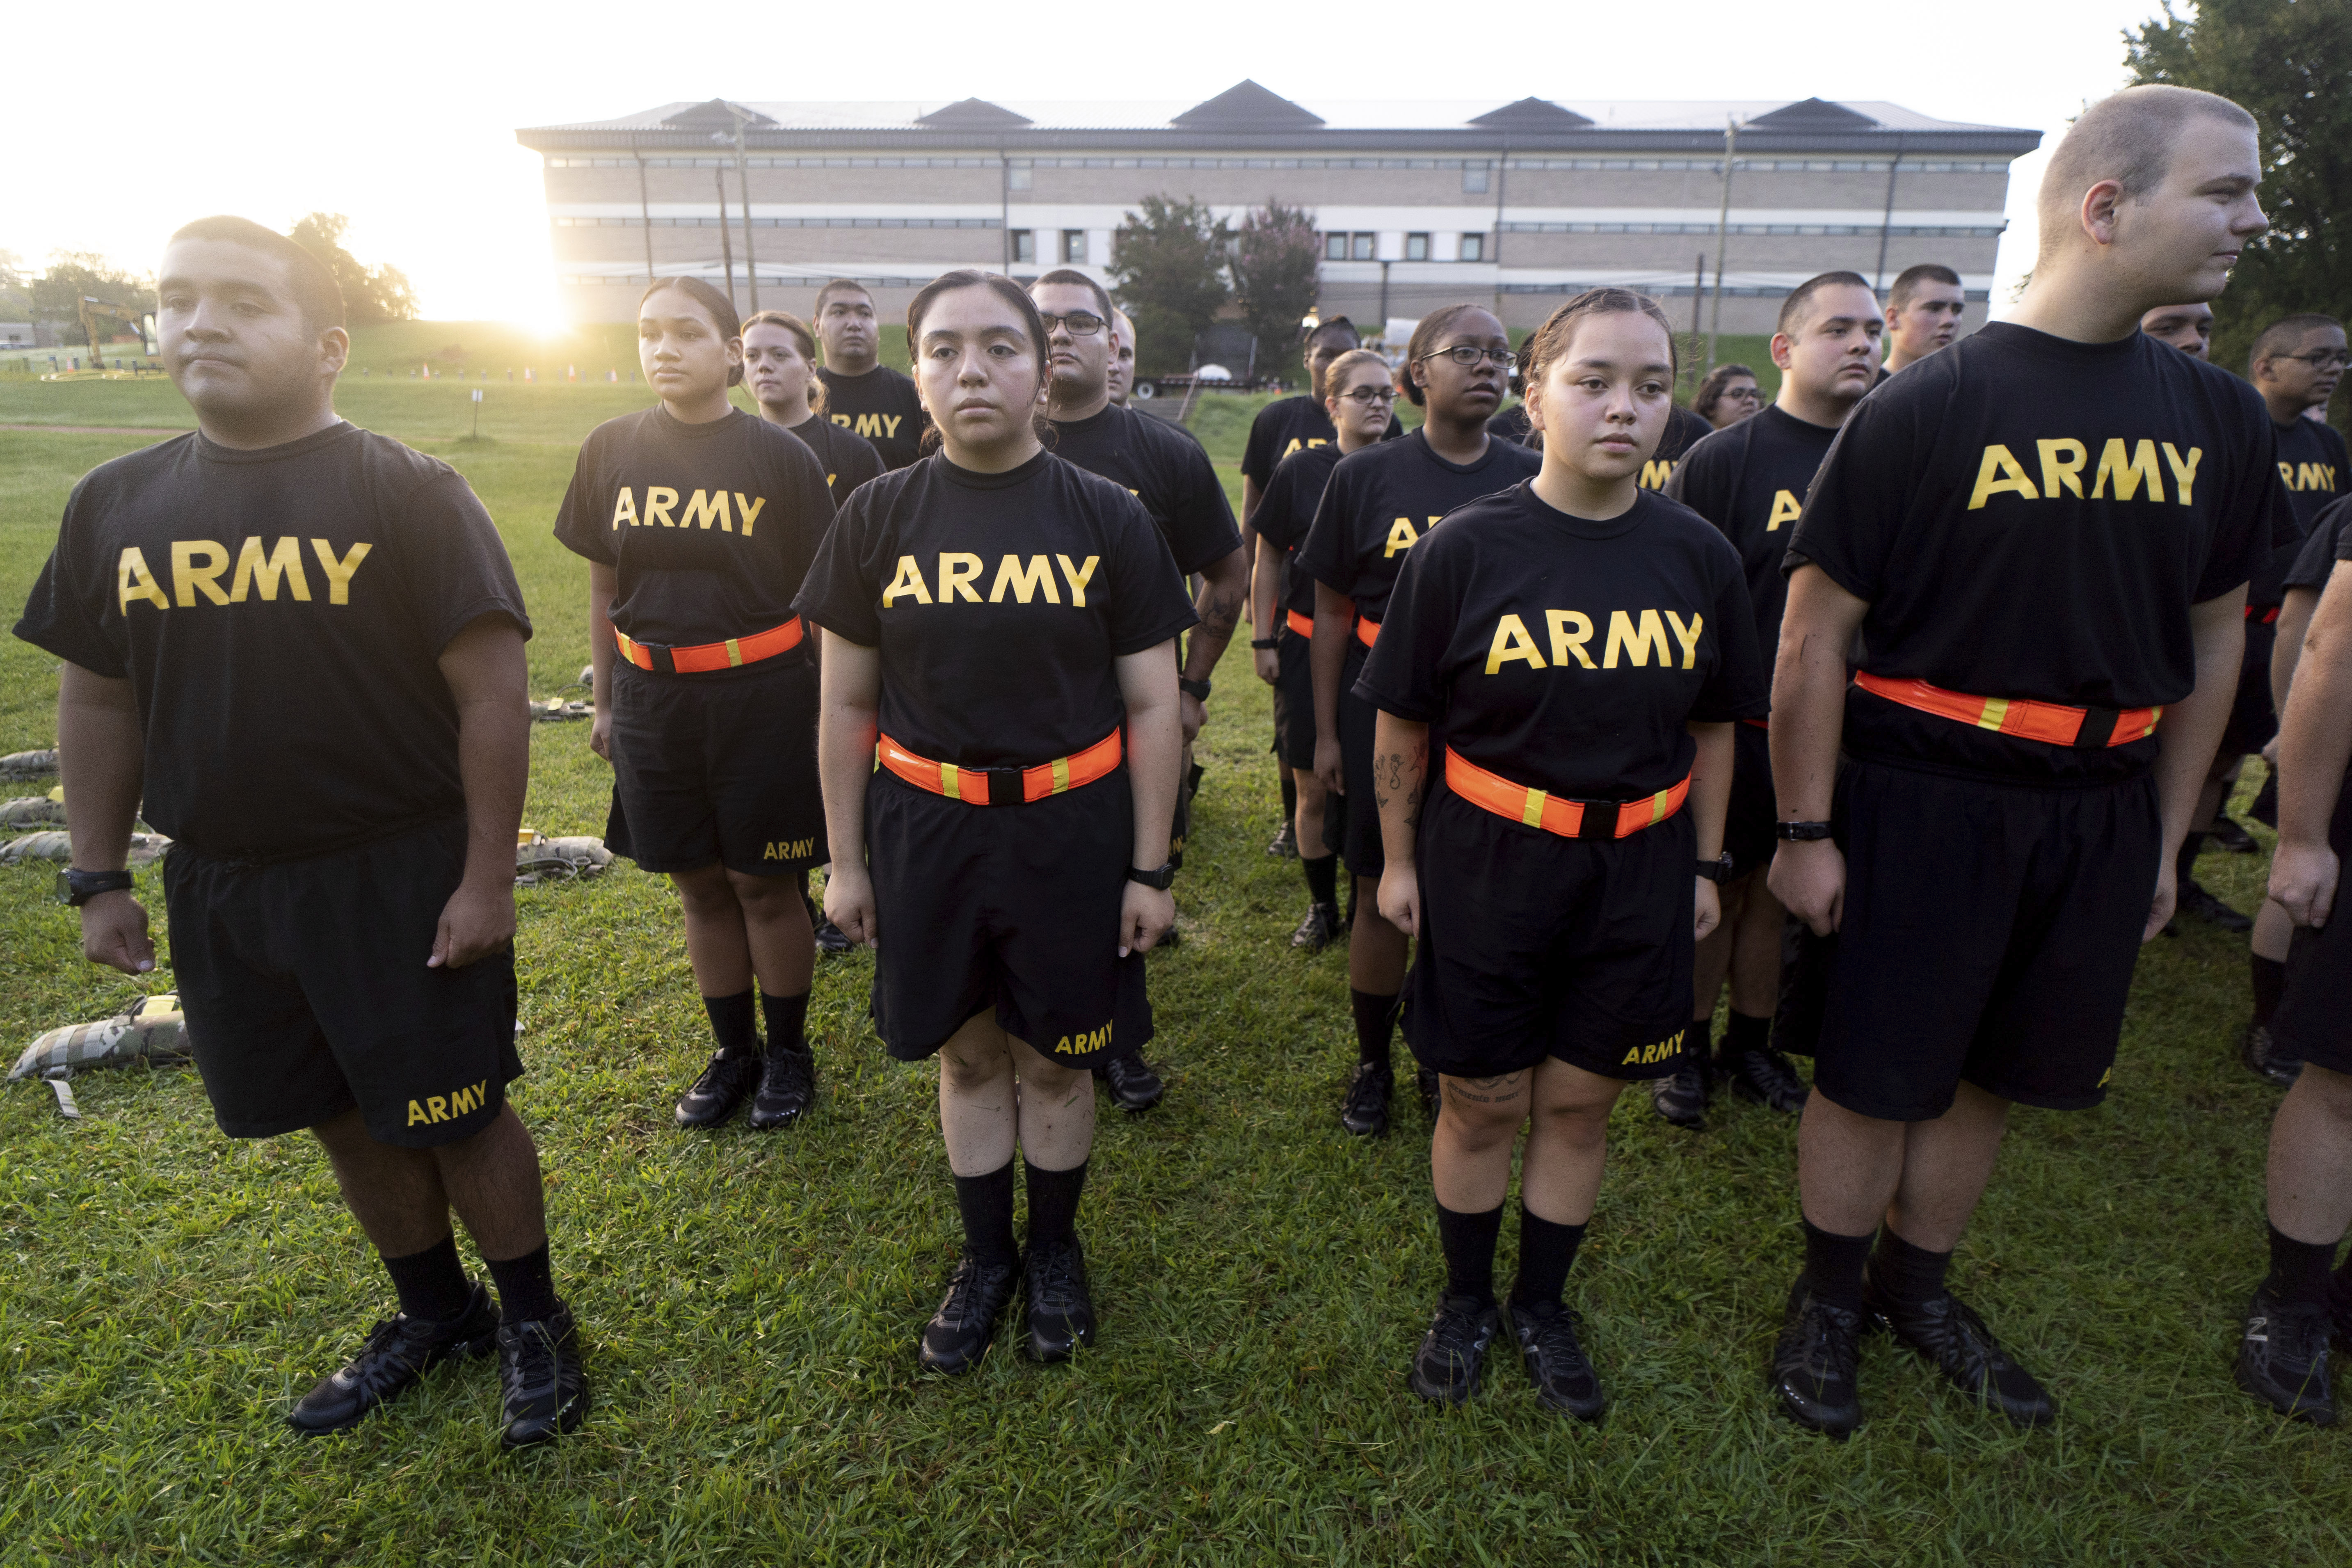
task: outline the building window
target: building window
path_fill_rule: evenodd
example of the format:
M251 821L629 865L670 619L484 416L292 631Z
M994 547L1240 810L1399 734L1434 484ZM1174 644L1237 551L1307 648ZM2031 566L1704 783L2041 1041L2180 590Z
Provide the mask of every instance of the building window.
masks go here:
M1087 260L1087 231L1080 229L1065 229L1061 236L1061 261L1066 264L1084 265Z
M1489 190L1489 168L1486 163L1465 163L1463 170L1462 189L1465 194L1484 194Z
M1430 235L1426 233L1407 233L1404 242L1404 259L1408 261L1425 261L1430 259Z
M1328 232L1324 237L1324 259L1334 261L1346 260L1348 254L1348 235L1343 232Z
M1035 237L1033 229L1012 230L1012 260L1017 264L1034 264L1035 260Z
M1485 258L1485 234L1465 234L1461 237L1459 254L1461 260L1472 262L1483 261Z
M1027 191L1032 189L1033 171L1029 165L1017 163L1011 166L1008 172L1008 188L1013 191Z
M1368 232L1357 232L1351 236L1349 257L1355 260L1370 260L1376 258L1375 235Z

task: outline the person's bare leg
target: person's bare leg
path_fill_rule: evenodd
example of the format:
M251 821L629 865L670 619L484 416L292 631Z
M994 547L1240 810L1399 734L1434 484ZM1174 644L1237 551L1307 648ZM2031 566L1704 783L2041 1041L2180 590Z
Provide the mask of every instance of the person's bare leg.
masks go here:
M1560 1225L1581 1226L1590 1221L1603 1177L1609 1115L1625 1083L1549 1058L1535 1069L1531 1122L1521 1168L1522 1205L1538 1218Z
M386 1258L404 1258L436 1247L451 1234L450 1205L434 1151L383 1144L368 1134L360 1110L354 1108L310 1130L325 1150L345 1203L377 1251Z
M1356 879L1357 913L1350 937L1349 968L1350 988L1372 994L1393 996L1401 994L1407 968L1409 938L1377 911L1379 879L1360 876Z
M1294 832L1302 858L1321 859L1328 852L1323 849L1326 811L1329 792L1311 769L1292 770L1297 804L1294 820Z
M2010 1102L1965 1081L1959 1083L1952 1107L1934 1121L1909 1124L1904 1147L1899 1184L1885 1213L1886 1223L1901 1238L1927 1252L1952 1252L1990 1181L2004 1131Z
M724 874L740 913L748 961L761 993L785 998L806 994L812 987L815 956L814 935L798 876L751 876L728 869Z
M1016 1089L1009 1041L992 1009L972 1016L940 1048L940 1105L942 1131L952 1173L965 1177L986 1175L1008 1167L1013 1155L1016 1127Z
M2252 952L2256 956L2282 963L2287 959L2293 925L2284 908L2266 898L2258 910L2250 941Z
M431 1150L449 1205L464 1222L480 1255L487 1260L505 1260L530 1254L547 1242L543 1185L534 1142L509 1102L489 1126L467 1140Z
M671 874L683 905L687 952L700 994L707 997L740 995L753 987L753 969L744 912L725 866L715 861L689 871Z
M1778 1008L1786 913L1759 872L1748 876L1737 910L1726 909L1722 929L1729 931L1730 1005L1735 1011L1752 1017L1772 1017Z
M1436 1201L1442 1208L1469 1215L1499 1209L1508 1188L1513 1145L1530 1111L1532 1068L1492 1078L1441 1077L1441 1110L1432 1142L1431 1166Z
M1056 1065L1025 1042L1007 1036L1018 1085L1017 1119L1021 1150L1027 1163L1043 1171L1066 1171L1084 1163L1089 1156L1097 1117L1091 1073Z
M2334 1245L2352 1227L2352 1077L2306 1063L2275 1113L2269 1146L2266 1182L2269 1223L2294 1241Z
M1867 1236L1875 1230L1894 1199L1904 1174L1906 1139L1910 1124L1871 1118L1840 1106L1816 1090L1808 1100L1800 1123L1799 1179L1802 1214L1816 1228L1842 1236Z
M1717 1004L1722 993L1733 959L1733 934L1744 892L1750 885L1760 884L1761 879L1752 874L1721 889L1721 919L1717 928L1696 944L1694 956L1694 1004L1692 1016L1696 1031L1704 1033L1711 1028Z

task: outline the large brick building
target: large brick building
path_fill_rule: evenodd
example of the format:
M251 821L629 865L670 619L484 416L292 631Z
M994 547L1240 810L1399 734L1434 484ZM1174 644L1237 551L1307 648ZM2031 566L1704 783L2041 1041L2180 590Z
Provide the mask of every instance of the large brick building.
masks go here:
M806 310L817 282L838 274L862 279L888 315L938 271L968 265L1024 274L1066 263L1103 275L1122 216L1150 194L1197 198L1234 217L1272 198L1312 211L1325 241L1320 308L1370 323L1465 298L1493 301L1511 325L1532 325L1566 294L1597 283L1628 283L1664 298L1675 317L1706 325L1726 195L1727 126L1738 121L1721 280L1725 331L1768 331L1780 299L1797 280L1838 267L1885 281L1916 261L1940 260L1962 274L1978 322L1991 282L2011 160L2037 147L2039 132L1939 121L1884 102L1292 102L1247 81L1202 103L785 102L673 104L617 120L525 129L518 140L542 154L558 285L573 320L627 320L650 276L688 273L734 284L738 302Z

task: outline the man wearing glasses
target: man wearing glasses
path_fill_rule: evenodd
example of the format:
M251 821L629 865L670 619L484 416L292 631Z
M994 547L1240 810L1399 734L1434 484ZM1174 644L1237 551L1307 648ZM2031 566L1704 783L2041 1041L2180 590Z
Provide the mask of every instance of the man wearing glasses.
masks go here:
M1082 271L1060 268L1042 275L1030 289L1047 333L1054 455L1126 488L1140 500L1165 539L1180 572L1202 578L1196 606L1201 621L1189 638L1180 681L1185 743L1171 859L1181 866L1190 804L1191 744L1204 721L1211 676L1233 634L1247 595L1247 569L1240 538L1223 488L1202 447L1180 427L1110 403L1110 367L1118 344L1112 303L1101 285ZM1159 1101L1164 1086L1137 1051L1114 1054L1098 1071L1120 1109L1139 1112Z

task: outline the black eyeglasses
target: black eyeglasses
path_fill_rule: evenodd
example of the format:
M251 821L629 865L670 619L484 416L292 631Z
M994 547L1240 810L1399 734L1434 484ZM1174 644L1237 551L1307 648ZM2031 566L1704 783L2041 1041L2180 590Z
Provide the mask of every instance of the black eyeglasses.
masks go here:
M1751 385L1727 387L1718 395L1724 398L1741 401L1754 401L1760 398L1760 391L1759 387Z
M1368 385L1352 388L1337 395L1367 407L1375 404L1392 404L1396 395L1394 389L1387 385Z
M1082 337L1095 335L1108 324L1104 319L1090 312L1080 311L1061 315L1040 312L1041 324L1049 334L1058 328L1066 328L1074 336Z
M2323 372L2332 369L2342 369L2352 364L2352 352L2335 350L2305 354L2280 354L2273 357L2309 363L2316 371Z
M1491 360L1507 372L1516 364L1517 357L1510 350L1490 348L1469 344L1457 344L1420 356L1423 361L1442 356L1461 366L1471 367L1479 363L1482 358Z

